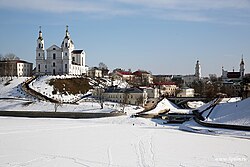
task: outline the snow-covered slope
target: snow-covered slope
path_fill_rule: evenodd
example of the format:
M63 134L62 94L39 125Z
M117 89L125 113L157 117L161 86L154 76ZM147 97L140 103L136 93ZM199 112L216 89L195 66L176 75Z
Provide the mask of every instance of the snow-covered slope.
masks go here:
M212 111L210 115L207 117L208 112L208 111L203 113L202 115L208 119L205 121L207 121L226 124L239 125L250 126L250 98L248 98L241 101L229 102L225 103L225 102L217 104L215 107Z
M48 102L36 100L31 96L27 95L26 93L22 91L21 87L21 83L28 79L27 77L18 77L20 78L13 77L11 81L10 78L1 78L0 87L0 111L55 111L55 104ZM94 99L90 98L86 98L81 100L76 104L62 104L56 108L58 112L95 112L93 113L100 112L111 112L115 110L121 111L123 110L123 106L117 103L105 102L102 110L99 102ZM30 87L35 90L49 97L59 98L58 99L62 98L66 101L75 100L83 96L82 94L76 95L52 95L53 87L48 84L49 80L53 78L69 78L74 76L42 76L30 83ZM142 110L142 108L127 105L124 109L124 112L129 113L127 114L138 112Z
M29 78L27 77L0 77L0 98L27 98L28 96L21 89L21 83L22 83Z
M32 81L29 85L29 87L37 92L38 92L50 98L54 99L58 101L65 102L74 102L80 99L87 94L91 94L92 93L88 92L84 95L85 94L75 94L77 95L69 94L59 94L61 93L54 94L52 93L54 89L53 85L49 85L50 80L53 79L63 79L77 77L75 76L63 75L65 76L43 76L39 77Z
M223 98L214 108L210 107L216 100L206 104L197 110L203 114L201 115L205 118L205 122L221 124L233 125L250 126L250 98L245 99L241 101L240 102L240 98ZM191 121L185 122L180 126L180 129L188 131L192 131L192 132L209 134L218 135L222 134L231 136L235 136L245 138L250 138L250 132L246 131L239 131L226 129L222 129L207 127L200 125L193 120L189 120Z
M157 114L155 115L166 112L167 110L170 113L188 113L192 112L190 110L182 109L181 109L173 103L168 100L168 99L165 98L163 99L159 102L158 102L157 106L153 109L144 113L145 114Z

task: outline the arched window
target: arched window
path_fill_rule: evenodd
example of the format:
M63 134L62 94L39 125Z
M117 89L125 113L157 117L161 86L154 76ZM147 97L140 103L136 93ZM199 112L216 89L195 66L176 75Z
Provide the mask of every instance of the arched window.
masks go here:
M56 55L57 54L53 53L53 59L56 59Z
M53 67L55 67L55 62L53 62Z

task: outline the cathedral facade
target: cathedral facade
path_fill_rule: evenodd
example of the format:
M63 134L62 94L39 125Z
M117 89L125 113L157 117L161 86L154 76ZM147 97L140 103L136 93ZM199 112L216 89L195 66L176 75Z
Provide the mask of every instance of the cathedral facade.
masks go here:
M228 71L224 70L223 66L222 69L222 73L221 78L224 80L242 80L245 74L245 66L243 58L243 54L241 59L239 71L236 72L236 70L235 72L233 68L233 71Z
M67 25L65 36L61 44L61 47L57 46L58 45L53 45L46 49L46 54L45 56L45 51L44 40L42 36L42 32L40 27L39 36L37 40L36 55L36 75L66 75L64 74L73 75L82 75L86 74L85 58L86 54L85 54L84 50L75 50L73 41L70 37L69 30L68 32L68 27Z

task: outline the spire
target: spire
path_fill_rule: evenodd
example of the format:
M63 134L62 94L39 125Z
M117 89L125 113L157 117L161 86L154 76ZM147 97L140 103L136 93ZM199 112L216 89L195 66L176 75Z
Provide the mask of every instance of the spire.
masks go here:
M43 40L41 28L41 26L39 26L39 35L38 39Z
M65 38L68 37L69 39L70 36L68 30L68 25L66 25L66 33Z
M69 49L74 50L74 44L71 38L70 37L69 31L68 28L70 26L66 25L66 29L65 33L66 31L64 39L62 42L61 46L62 48L66 48L68 49L71 48Z
M242 53L242 57L240 65L244 65L243 55Z
M245 69L244 64L243 55L242 53L242 57L240 65L240 70L241 78L245 77L244 76Z

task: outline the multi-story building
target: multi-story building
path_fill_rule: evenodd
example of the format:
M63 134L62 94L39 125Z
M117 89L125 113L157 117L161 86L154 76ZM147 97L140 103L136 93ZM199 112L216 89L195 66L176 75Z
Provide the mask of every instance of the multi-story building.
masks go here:
M65 74L74 75L81 75L86 74L87 69L85 66L85 59L86 53L82 50L75 50L73 41L70 37L70 35L68 29L68 25L66 28L66 33L61 45L61 47L57 46L58 45L53 45L46 50L47 54L47 56L45 56L45 51L44 40L42 36L42 32L40 28L39 35L39 36L37 40L36 55L36 75L61 75Z
M144 85L149 85L153 83L153 78L151 74L149 72L141 70L136 70L138 71L133 72L134 77L133 80L133 84L138 85L142 85L146 86Z
M235 71L233 68L233 71L228 71L224 70L223 66L222 69L222 74L221 79L222 77L223 81L230 81L228 80L233 81L242 80L245 74L244 75L245 71L245 67L243 57L242 55L242 59L241 59L239 71Z
M154 86L158 88L159 88L160 94L162 96L175 96L176 94L176 90L178 89L177 85L173 82L156 82L155 84L154 82Z
M177 97L194 97L194 93L195 93L193 88L186 87L182 87L182 89L181 87L179 91L181 92L177 93Z
M113 87L109 87L104 91L103 96L104 100L111 101L119 103L122 103L134 105L142 105L142 106L146 103L147 99L147 94L145 90L143 90L136 88L123 88Z
M128 71L119 70L115 70L112 75L113 79L125 81L130 82L132 82L134 78L134 74L133 76L132 72Z
M31 63L21 60L6 60L4 61L0 61L0 76L15 76L22 77L20 76L28 77L32 75L33 63Z

